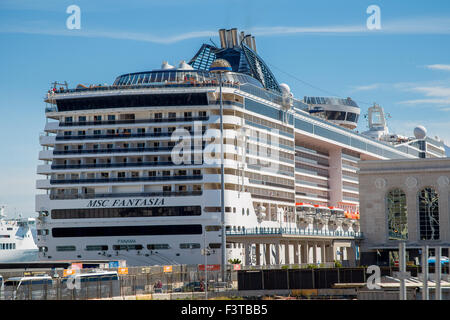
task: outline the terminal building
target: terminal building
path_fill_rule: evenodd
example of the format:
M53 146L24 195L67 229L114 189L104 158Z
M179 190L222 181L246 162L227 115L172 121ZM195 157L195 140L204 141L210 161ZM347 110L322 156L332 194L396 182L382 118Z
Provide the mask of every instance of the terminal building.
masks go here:
M405 241L409 261L414 261L419 255L419 251L424 245L446 247L450 247L450 209L449 205L450 193L450 158L433 158L431 159L373 160L359 162L361 230L364 234L364 238L361 242L361 264L366 265L376 264L381 265L388 265L392 259L390 253L398 250L399 241ZM443 256L448 255L448 250L443 248Z

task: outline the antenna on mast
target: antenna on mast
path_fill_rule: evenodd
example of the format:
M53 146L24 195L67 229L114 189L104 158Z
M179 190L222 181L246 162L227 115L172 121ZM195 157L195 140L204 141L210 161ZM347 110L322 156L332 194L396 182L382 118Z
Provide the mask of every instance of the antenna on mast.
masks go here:
M52 83L54 89L57 89L57 86L63 86L67 89L65 90L68 90L68 85L67 81L64 81L63 83L55 81L55 82Z

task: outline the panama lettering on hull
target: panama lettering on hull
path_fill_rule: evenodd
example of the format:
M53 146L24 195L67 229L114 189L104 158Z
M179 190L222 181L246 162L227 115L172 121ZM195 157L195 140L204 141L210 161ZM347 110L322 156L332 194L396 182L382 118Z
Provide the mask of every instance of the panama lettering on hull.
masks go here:
M133 207L156 206L160 206L165 204L164 198L139 198L135 199L117 199L95 200L90 200L87 204L88 208L111 207Z

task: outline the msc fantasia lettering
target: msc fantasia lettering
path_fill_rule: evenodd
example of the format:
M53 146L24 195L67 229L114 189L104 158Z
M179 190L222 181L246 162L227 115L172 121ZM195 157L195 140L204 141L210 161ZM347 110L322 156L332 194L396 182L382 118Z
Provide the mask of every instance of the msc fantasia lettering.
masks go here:
M130 207L153 206L160 206L165 204L165 198L139 198L137 199L125 199L121 200L117 199L111 200L113 199L101 200L91 200L87 203L87 207Z

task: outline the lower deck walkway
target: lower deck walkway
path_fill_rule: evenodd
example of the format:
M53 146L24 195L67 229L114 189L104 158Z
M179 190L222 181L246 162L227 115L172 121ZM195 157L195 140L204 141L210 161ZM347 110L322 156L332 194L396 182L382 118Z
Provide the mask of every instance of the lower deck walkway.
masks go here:
M348 261L350 267L356 265L359 243L362 238L362 233L349 232L313 231L285 228L255 228L237 232L227 232L226 237L227 243L236 244L241 244L244 249L244 258L243 265L315 264L317 265L335 262L336 261Z

